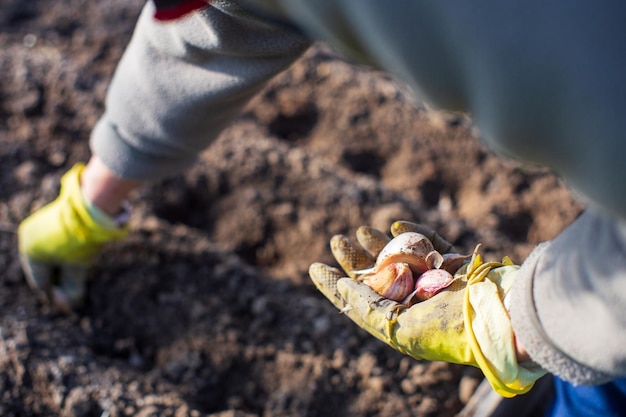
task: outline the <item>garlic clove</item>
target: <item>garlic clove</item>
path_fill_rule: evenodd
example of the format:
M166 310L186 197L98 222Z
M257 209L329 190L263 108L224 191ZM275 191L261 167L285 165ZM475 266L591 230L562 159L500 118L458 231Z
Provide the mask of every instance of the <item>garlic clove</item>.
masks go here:
M454 281L454 277L447 271L443 269L432 269L423 273L416 279L415 286L415 292L414 296L417 301L423 301L430 298L448 286Z
M397 262L388 265L377 271L363 276L359 278L363 283L369 286L380 295L394 301L402 301L410 293L414 290L414 280L412 271L408 264L401 262Z

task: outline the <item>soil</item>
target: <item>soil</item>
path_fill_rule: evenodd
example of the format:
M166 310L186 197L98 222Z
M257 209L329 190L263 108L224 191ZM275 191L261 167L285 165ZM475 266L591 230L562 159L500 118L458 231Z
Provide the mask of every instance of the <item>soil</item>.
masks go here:
M102 113L107 85L132 31L142 2L69 0L58 2L4 0L0 6L0 263L0 416L213 416L218 417L339 416L452 416L460 410L482 375L472 368L413 360L380 343L341 315L314 287L307 275L308 265L316 260L334 264L327 243L334 233L351 233L364 223L386 230L393 220L406 219L428 224L466 253L480 242L486 259L508 256L521 263L536 243L553 238L578 215L582 207L551 171L499 157L483 146L470 117L430 110L392 75L349 64L324 45L316 45L292 67L275 78L230 127L181 175L150 184L133 196L132 232L127 240L107 246L98 260L85 309L67 317L40 305L26 286L18 261L15 230L22 218L56 197L60 177L72 164L89 159L89 131Z

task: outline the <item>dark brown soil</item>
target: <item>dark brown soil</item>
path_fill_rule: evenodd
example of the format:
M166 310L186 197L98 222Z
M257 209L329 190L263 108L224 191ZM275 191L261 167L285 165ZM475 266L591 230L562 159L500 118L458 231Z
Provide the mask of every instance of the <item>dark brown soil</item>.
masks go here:
M371 337L337 312L315 289L305 273L313 261L333 262L327 244L333 233L352 233L358 225L368 224L386 229L396 218L428 223L466 252L480 242L487 259L508 255L521 263L535 243L552 238L581 211L561 182L548 171L498 158L480 144L469 118L429 111L401 84L388 75L349 64L321 45L313 48L289 70L277 77L185 174L147 186L133 198L133 231L126 241L107 247L99 260L85 310L68 318L49 312L30 294L18 265L15 228L24 217L56 196L60 175L76 162L89 159L88 134L103 110L104 95L112 73L130 35L142 1L63 0L59 2L4 0L0 6L0 279L0 416L169 416L270 417L285 416L355 417L454 416L480 376L475 369L411 360Z

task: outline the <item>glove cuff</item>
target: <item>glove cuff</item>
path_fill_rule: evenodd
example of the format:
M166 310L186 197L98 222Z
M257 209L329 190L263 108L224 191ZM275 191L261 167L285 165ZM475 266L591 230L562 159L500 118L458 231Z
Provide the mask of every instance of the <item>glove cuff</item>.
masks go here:
M121 211L114 217L110 216L93 203L87 198L83 194L83 198L88 212L93 220L105 229L112 230L123 228L127 225L130 219L131 211L130 204L126 202L122 205Z
M503 263L491 262L483 264L479 256L475 257L468 267L467 278L468 280L464 303L464 318L470 346L476 362L495 391L505 397L511 397L528 392L532 387L535 381L547 372L531 363L522 366L517 362L512 325L503 301L511 287L513 279L520 267L513 264L503 259Z
M80 184L80 178L86 166L82 163L77 163L62 177L60 199L65 199L71 207L73 215L68 217L75 232L83 233L89 236L89 240L94 243L105 243L110 241L123 239L128 233L127 228L116 225L114 220L84 198Z

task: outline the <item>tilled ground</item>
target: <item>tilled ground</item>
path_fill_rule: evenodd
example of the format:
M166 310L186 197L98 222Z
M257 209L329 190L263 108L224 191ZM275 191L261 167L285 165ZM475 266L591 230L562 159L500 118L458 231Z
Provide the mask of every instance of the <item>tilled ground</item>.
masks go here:
M332 263L327 242L334 233L352 233L361 223L387 229L393 220L403 218L430 224L465 252L480 242L487 259L509 255L520 263L536 243L554 237L581 209L556 177L544 170L496 157L477 141L469 118L438 113L424 107L403 85L386 74L350 65L320 44L272 82L185 174L146 186L133 199L133 231L127 240L107 247L100 258L85 310L69 317L55 315L37 303L24 282L17 260L15 228L26 215L56 197L59 178L73 163L89 159L88 132L102 112L104 96L110 77L131 33L141 2L66 0L59 2L7 0L0 7L0 146L0 415L5 416L356 416L454 416L480 376L475 370L407 358L371 337L340 315L314 288L305 271L314 260Z

